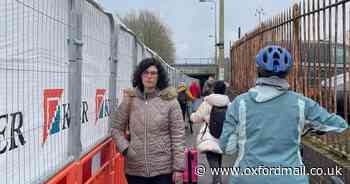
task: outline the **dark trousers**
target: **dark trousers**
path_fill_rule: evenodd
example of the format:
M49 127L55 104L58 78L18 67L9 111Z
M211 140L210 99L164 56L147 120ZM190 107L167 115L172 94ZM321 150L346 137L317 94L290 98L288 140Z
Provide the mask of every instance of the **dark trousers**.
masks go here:
M182 112L184 122L186 122L186 116L187 116L189 120L188 120L190 127L191 134L193 134L192 120L191 122L190 117L189 109L187 103L180 103L180 105Z
M165 174L167 175L162 175L151 177L144 177L136 176L126 175L126 177L128 184L172 184L172 174Z
M182 112L184 122L186 120L185 116L186 118L187 110L187 104L185 103L180 103L181 110Z
M209 164L210 168L220 168L222 165L222 155L217 153L211 152L206 152L207 159ZM213 182L211 183L218 184L216 183L220 183L222 182L221 175L213 175Z

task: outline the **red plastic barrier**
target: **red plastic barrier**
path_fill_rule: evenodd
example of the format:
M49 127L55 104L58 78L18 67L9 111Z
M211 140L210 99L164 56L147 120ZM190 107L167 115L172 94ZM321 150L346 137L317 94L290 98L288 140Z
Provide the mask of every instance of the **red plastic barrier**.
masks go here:
M116 153L116 146L110 137L109 139L98 145L80 160L70 164L45 183L48 184L110 184L127 184L125 177L124 170L124 159L120 153Z

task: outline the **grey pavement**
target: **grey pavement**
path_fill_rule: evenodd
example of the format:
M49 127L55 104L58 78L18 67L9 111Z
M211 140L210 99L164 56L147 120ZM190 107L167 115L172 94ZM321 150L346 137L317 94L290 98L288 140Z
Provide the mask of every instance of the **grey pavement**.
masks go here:
M194 132L191 136L190 132L190 128L186 129L186 140L187 146L191 147L195 147L195 142L196 136L198 133L201 125L199 124L194 124L193 126ZM211 184L212 180L212 178L208 172L203 176L200 176L199 179L198 184ZM234 163L235 159L234 157L224 156L223 159L223 167L232 167L233 163ZM199 154L198 163L199 165L203 165L204 164L208 171L208 169L209 169L205 154ZM227 176L223 176L223 184L229 184L229 177Z

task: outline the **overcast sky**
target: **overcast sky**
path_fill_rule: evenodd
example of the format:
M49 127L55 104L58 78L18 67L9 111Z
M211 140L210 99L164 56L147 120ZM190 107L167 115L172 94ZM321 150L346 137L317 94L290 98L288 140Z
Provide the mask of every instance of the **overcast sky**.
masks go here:
M214 7L214 3L207 3L199 2L199 0L99 0L105 8L122 16L131 11L136 11L142 9L150 10L160 17L163 22L168 25L172 32L172 37L176 45L176 57L179 58L206 57L214 57L214 38L209 38L209 35L214 34L214 9L210 7ZM292 3L296 0L225 0L225 55L228 56L229 50L229 42L233 40L237 39L237 30L240 25L243 33L252 30L258 22L258 18L255 14L257 8L263 8L265 13L265 18L279 13L283 10L292 6Z

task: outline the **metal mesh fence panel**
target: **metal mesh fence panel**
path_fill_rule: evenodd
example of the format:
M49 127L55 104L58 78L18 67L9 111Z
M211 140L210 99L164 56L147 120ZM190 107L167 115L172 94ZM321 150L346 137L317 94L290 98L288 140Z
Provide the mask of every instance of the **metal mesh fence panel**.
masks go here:
M141 62L143 58L143 46L139 43L137 43L137 64Z
M153 56L151 52L147 49L146 51L145 49L145 58L150 57L152 57Z
M119 100L119 102L121 102L123 89L125 89L131 87L131 80L133 69L133 54L134 36L128 32L122 29L121 28L119 32L118 43L118 57L117 78L117 97Z
M108 135L108 123L109 111L108 107L109 99L108 100L109 92L109 65L111 53L110 52L111 28L109 18L101 11L96 8L90 3L85 1L83 9L83 39L84 47L83 45L82 84L82 101L81 108L82 114L81 121L82 129L81 138L83 147L83 151L88 151L93 146Z
M64 166L69 159L67 155L67 131L68 125L65 116L67 112L67 88L68 82L67 43L68 18L67 13L68 1L58 0L0 0L0 7L0 95L1 104L0 109L0 183L15 184L36 182L40 178Z
M131 87L131 80L135 59L138 63L145 57L151 57L156 54L152 51L143 49L143 44L138 42L135 48L135 37L132 33L121 28L118 33L112 34L112 26L118 27L121 25L112 25L113 20L92 0L0 0L0 99L1 103L0 108L0 183L12 184L33 183L40 183L63 168L81 153L81 149L71 149L81 142L84 154L90 150L108 135L109 113L116 104L111 104L111 98L115 100L115 92L120 98L122 89ZM172 84L176 83L175 69L164 63ZM118 59L116 77L114 72L116 59Z

